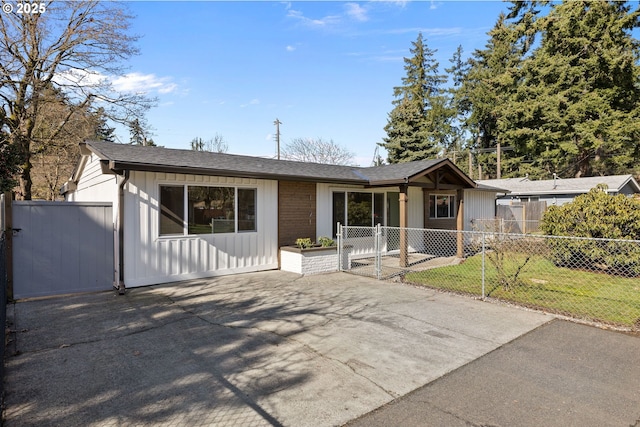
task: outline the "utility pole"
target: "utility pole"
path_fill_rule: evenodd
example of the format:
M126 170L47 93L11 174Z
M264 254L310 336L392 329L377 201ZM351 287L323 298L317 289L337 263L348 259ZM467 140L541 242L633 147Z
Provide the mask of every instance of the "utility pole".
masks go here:
M279 127L282 122L281 123L277 117L275 121L274 122L274 123L276 126L276 135L275 135L277 147L277 159L280 160L280 131Z
M496 152L497 156L497 171L496 176L497 174L497 179L501 179L501 146L500 142L497 142Z

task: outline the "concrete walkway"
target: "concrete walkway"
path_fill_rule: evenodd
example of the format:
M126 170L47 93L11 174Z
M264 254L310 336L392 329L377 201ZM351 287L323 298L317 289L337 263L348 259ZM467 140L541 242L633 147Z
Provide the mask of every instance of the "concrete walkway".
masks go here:
M351 421L484 355L553 319L549 316L424 289L340 273L308 277L277 271L272 271L132 289L122 297L110 292L19 302L9 308L8 316L15 330L7 354L5 385L6 395L5 426L141 426L164 425L215 426L236 425L336 426Z

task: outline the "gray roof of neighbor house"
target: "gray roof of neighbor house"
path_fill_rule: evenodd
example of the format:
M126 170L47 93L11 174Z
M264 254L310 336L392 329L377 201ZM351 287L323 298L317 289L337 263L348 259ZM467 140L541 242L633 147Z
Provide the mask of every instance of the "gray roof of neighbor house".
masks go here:
M116 172L131 170L209 175L213 174L228 176L267 179L285 179L324 182L337 182L345 184L378 185L397 185L411 182L438 169L442 169L449 179L453 179L468 188L475 188L476 184L448 159L425 160L413 162L373 167L365 167L333 165L264 158L257 157L179 149L170 149L159 147L136 146L103 142L88 141L80 145L84 155L93 153L101 160L107 169Z
M613 176L605 176L578 178L539 180L530 180L527 178L516 178L485 180L477 180L478 185L488 185L509 190L511 196L530 195L549 195L572 194L581 194L586 193L599 184L605 184L608 188L607 192L614 193L618 193L627 185L632 192L640 193L640 187L637 181L630 175L617 175Z

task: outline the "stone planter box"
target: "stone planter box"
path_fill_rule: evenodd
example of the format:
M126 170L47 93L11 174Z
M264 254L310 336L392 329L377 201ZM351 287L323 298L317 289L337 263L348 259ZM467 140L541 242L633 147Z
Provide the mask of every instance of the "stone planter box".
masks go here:
M315 247L304 249L292 246L280 247L280 254L281 270L306 275L308 275L339 271L337 246L327 247Z

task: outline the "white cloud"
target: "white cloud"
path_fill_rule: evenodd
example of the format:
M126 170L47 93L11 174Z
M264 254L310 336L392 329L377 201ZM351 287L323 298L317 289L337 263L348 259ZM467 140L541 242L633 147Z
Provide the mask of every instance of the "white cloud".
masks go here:
M154 74L145 74L134 72L112 79L112 83L115 89L122 92L145 93L155 91L161 94L173 93L177 88L176 84L172 82L170 77L158 77Z
M178 85L172 82L170 77L158 77L154 74L131 73L121 76L107 76L95 71L85 70L69 69L58 74L54 77L54 81L60 85L70 85L84 87L93 87L111 84L114 90L119 92L140 93L156 92L160 94L167 94L177 91Z
M340 16L336 15L329 15L325 17L319 19L315 19L309 18L304 16L303 12L289 8L288 9L287 17L295 19L302 24L309 27L316 28L321 28L336 24L340 22Z
M251 105L256 105L260 104L260 100L256 98L254 98L247 103L243 104L240 105L240 107L244 108Z
M103 75L97 72L84 70L73 69L69 69L55 75L53 81L60 85L68 85L90 87L105 83L108 79Z
M351 18L357 21L364 22L370 20L367 14L367 10L358 3L346 3L344 6L346 10L346 15Z
M343 23L347 20L351 20L361 22L365 22L369 20L368 12L367 8L358 3L352 2L344 3L344 11L338 14L328 15L321 18L312 18L305 16L303 12L292 8L291 3L286 3L287 17L297 20L301 24L311 28L325 28Z
M286 45L286 50L289 52L295 51L297 49L293 46L289 45L287 47Z

